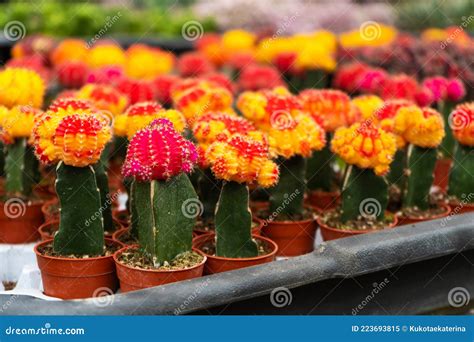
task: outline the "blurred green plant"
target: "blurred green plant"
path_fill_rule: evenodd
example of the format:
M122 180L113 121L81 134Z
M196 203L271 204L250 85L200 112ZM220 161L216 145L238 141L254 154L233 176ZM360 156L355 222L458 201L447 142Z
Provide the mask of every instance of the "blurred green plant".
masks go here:
M401 29L412 31L420 31L429 27L440 27L457 26L465 23L467 31L474 32L474 20L470 19L474 13L474 1L470 0L451 0L447 1L433 0L416 1L410 0L398 1L395 7L398 14L397 22L397 26Z
M140 7L114 6L110 7L88 2L54 1L46 1L38 2L32 1L12 2L0 4L0 27L4 26L9 22L15 20L22 22L25 26L28 34L41 33L57 36L77 36L86 38L94 35L105 26L108 21L113 23L107 29L107 34L116 35L136 35L145 36L158 34L162 36L180 36L182 25L189 20L197 20L187 6L192 1L175 1L171 0L161 1L149 1L145 0L140 2ZM216 30L216 23L212 18L198 19L203 26L205 32ZM110 20L115 16L116 20Z

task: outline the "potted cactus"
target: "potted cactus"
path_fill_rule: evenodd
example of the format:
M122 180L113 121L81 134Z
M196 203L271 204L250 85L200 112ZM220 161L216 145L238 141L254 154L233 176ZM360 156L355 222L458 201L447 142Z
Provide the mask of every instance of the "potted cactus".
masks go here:
M192 232L195 222L195 216L188 214L187 207L198 201L195 191L187 175L192 171L197 158L196 148L192 143L181 136L174 128L172 122L166 119L157 119L147 127L139 131L131 138L123 170L124 177L133 178L131 193L132 223L137 227L139 245L129 246L117 252L114 257L120 282L121 290L125 292L196 277L202 275L206 257L192 249Z
M452 112L449 117L449 121L456 143L453 156L453 163L449 175L448 191L449 201L455 214L459 213L470 212L474 210L474 178L471 173L474 168L474 154L473 150L474 142L474 102L459 104Z
M214 231L214 217L216 206L222 186L222 179L216 179L205 156L205 152L212 143L219 139L227 138L234 134L242 134L251 136L259 140L263 139L263 133L257 130L252 123L244 118L231 114L217 112L213 112L204 115L196 119L193 129L193 135L198 143L198 151L200 155L200 173L198 181L198 190L199 198L202 204L201 219L195 229L196 234L201 234ZM252 232L256 234L260 234L262 222L254 217Z
M60 215L59 228L53 239L41 242L34 247L43 282L44 294L64 299L83 298L95 296L106 287L108 295L116 290L118 285L112 255L121 246L112 241L104 238L104 223L102 212L101 192L98 187L98 177L95 166L106 144L111 139L111 130L106 120L94 114L62 114L48 112L37 120L34 130L35 151L40 161L47 163L57 163L55 188L60 202Z
M39 109L42 105L45 89L44 82L38 74L31 70L19 68L7 68L0 72L0 83L3 87L0 93L0 120L0 139L4 144L5 158L4 170L5 174L4 192L1 193L0 224L0 243L24 243L36 241L39 237L37 230L38 226L42 224L44 219L41 210L43 201L31 191L39 180L38 163L34 155L33 150L29 143L34 122L34 117L40 113Z
M396 150L396 141L394 135L385 131L369 121L361 123L356 123L347 128L343 127L336 130L331 145L332 151L345 161L346 165L342 189L341 207L323 212L318 217L317 221L321 229L322 236L325 241L353 235L373 232L396 225L397 219L395 215L391 215L386 212L388 201L388 182L384 177L388 172Z
M257 140L249 135L241 134L234 134L230 136L221 136L206 149L205 156L216 178L223 181L221 190L215 213L215 232L197 237L194 241L194 246L203 252L207 256L208 261L205 267L205 273L209 274L221 272L264 263L274 260L278 247L272 240L256 235L252 235L251 226L252 216L249 207L249 184L256 183L263 187L270 187L278 181L278 166L269 159L268 146L265 140Z
M268 208L261 210L257 213L261 218L266 220L261 232L279 245L279 255L286 256L292 256L307 253L313 250L314 239L316 228L312 210L304 206L304 196L306 189L306 159L315 151L321 150L325 145L325 133L319 124L308 114L302 110L297 98L293 96L284 88L279 87L269 91L243 93L238 100L238 109L268 136L270 152L279 158L280 170L280 180L277 185L269 189L270 196Z
M434 170L437 158L437 149L445 136L443 119L440 113L433 109L427 107L423 108L416 106L401 107L397 112L394 123L394 132L400 136L409 143L407 150L405 171L406 177L402 197L402 209L400 215L400 224L406 224L443 217L448 215L450 211L449 205L439 203L439 201L432 200L430 196L430 190L432 186L434 177Z
M308 112L319 123L320 123L326 132L326 141L330 141L333 133L337 128L349 125L355 121L357 114L357 108L352 104L349 96L343 92L338 90L326 89L319 90L311 89L302 91L298 96L304 110ZM338 204L340 194L335 169L336 159L331 151L328 143L321 151L314 151L310 158L308 158L306 174L308 191L308 203L320 210L335 208Z

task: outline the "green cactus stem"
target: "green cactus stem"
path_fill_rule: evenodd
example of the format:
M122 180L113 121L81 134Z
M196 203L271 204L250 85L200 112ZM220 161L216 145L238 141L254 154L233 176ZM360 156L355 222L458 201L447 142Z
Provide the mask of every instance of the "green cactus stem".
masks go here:
M306 172L306 159L301 156L295 156L289 159L283 159L280 165L280 179L276 186L270 189L270 213L277 213L276 219L280 220L291 220L299 218L300 220L304 210L304 195L306 187L306 180L305 176Z
M11 194L21 195L27 197L31 194L33 186L39 182L40 176L38 166L39 164L37 159L34 154L32 147L26 144L26 139L22 138L20 139L16 139L14 143L6 146L7 153L5 159L6 187L6 191Z
M362 217L366 219L374 219L380 221L384 219L384 215L388 204L388 184L384 178L376 175L372 169L364 169L350 165L347 170L344 181L342 193L341 219L344 223L352 220L356 220Z
M61 208L59 229L54 238L53 248L55 252L61 255L84 255L92 256L101 255L104 251L104 232L102 220L100 213L101 202L100 193L97 185L95 172L92 166L82 167L75 167L66 165L61 161L57 167L56 192L59 198Z
M333 153L330 150L329 144L327 144L322 150L318 151L314 151L311 157L307 161L306 175L307 179L307 184L308 190L320 190L330 192L333 190L335 177L333 167L332 169L332 164L334 157ZM327 133L326 138L329 142L331 138L330 133Z
M453 164L451 168L449 176L448 195L453 196L460 200L466 201L468 203L474 203L474 182L474 178L472 175L472 170L474 170L474 147L460 144L455 145Z
M428 210L430 206L429 199L429 194L434 178L434 169L437 157L437 150L433 148L425 148L413 145L410 145L408 149L407 162L407 177L403 200L403 208L416 208L420 210Z
M135 202L136 193L135 195L136 183L130 178L125 178L124 183L127 190L128 196L127 206L130 213L130 225L129 232L132 237L138 240L138 213Z
M104 230L108 232L112 232L116 229L112 217L112 204L113 200L110 195L107 172L105 171L105 167L103 163L99 160L93 167L95 172L97 185L100 192L101 204L100 210L102 214Z
M0 141L0 176L4 176L5 174L5 169L4 171L5 165L5 146Z
M222 185L222 181L216 179L213 174L209 168L200 172L198 182L198 190L199 198L203 205L202 219L213 219L216 207L217 201L218 201Z
M326 74L323 70L317 69L311 69L306 71L306 73L304 81L304 89L310 88L317 89L322 89L327 87L327 78L328 78Z
M232 182L224 182L220 195L216 210L215 218L216 232L216 255L221 257L236 258L254 257L258 255L258 248L251 235L251 226L252 216L249 207L249 190L247 185L230 181Z
M390 166L390 171L387 177L389 184L397 186L402 191L405 183L405 173L406 157L407 153L406 149L400 149L395 152L394 159Z
M444 158L452 158L454 152L455 140L451 128L449 124L449 116L452 111L457 104L451 101L447 101L445 102L441 102L438 106L438 110L442 113L444 120L445 125L444 126L445 131L445 135L440 145L439 150Z
M192 231L197 217L188 211L187 205L192 206L198 203L197 195L187 175L181 174L167 181L156 180L149 182L141 182L135 181L133 185L133 200L135 209L137 213L137 223L140 246L148 257L152 260L155 267L159 267L166 262L170 262L180 254L192 250Z
M119 162L123 162L125 159L127 151L128 143L128 141L127 137L125 137L115 136L111 145L112 145L111 150L109 157L110 160L115 159L119 161Z

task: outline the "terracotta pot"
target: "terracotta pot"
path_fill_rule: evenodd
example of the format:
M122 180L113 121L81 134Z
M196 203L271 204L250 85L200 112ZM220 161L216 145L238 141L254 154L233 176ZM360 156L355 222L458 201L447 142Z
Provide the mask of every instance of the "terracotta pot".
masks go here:
M474 212L474 203L453 202L452 202L450 202L451 211L450 214L453 215L462 214L467 213Z
M289 257L292 256L297 256L309 253L313 251L314 247L315 234L317 229L317 225L314 218L312 218L299 221L269 221L265 220L262 229L262 236L268 237L278 245L278 251L277 256Z
M382 230L352 230L340 229L328 226L327 224L323 223L320 217L317 217L316 221L319 226L321 230L321 234L324 241L328 241L357 235L377 232ZM398 224L398 219L394 214L393 218L393 222L389 224L386 228L393 228Z
M26 203L18 199L18 200L12 198L4 202L0 202L0 243L20 244L23 243L36 242L39 238L38 227L44 223L44 217L41 208L43 204L43 201L39 201L34 203Z
M60 220L57 219L53 220L47 221L38 228L38 231L40 235L42 241L44 241L52 239L54 234L51 234L57 231L59 227L59 221Z
M119 222L123 227L128 228L130 224L130 215L126 209L125 210L121 210L113 209L112 214L114 219Z
M440 203L439 206L444 209L442 213L435 215L432 216L428 218L421 218L413 216L407 216L403 215L398 218L398 226L413 224L421 222L433 220L441 218L448 216L451 212L451 208L448 204Z
M39 252L39 248L50 244L54 240L47 240L36 245L34 249L41 274L43 283L44 293L46 295L63 299L78 299L85 298L114 293L118 288L118 280L116 275L115 266L113 255L80 259L76 258L45 256ZM107 244L122 245L109 239L105 239Z
M208 234L199 236L193 240L194 247L201 251L208 259L204 268L204 274L212 274L234 270L238 269L262 264L274 261L278 250L277 244L271 240L262 236L252 235L255 240L263 241L270 247L271 251L267 254L255 257L245 258L232 258L220 257L213 255L209 255L202 251L202 247L206 244L215 240L215 233L210 233Z
M252 219L254 225L252 228L252 234L259 235L261 235L261 230L264 224L263 220L259 218L254 216ZM193 228L193 233L197 236L213 233L214 233L214 230L209 230L198 228Z
M249 206L252 212L252 213L256 214L260 211L263 210L268 209L269 205L269 202L267 201L250 201Z
M50 200L48 199L56 198L56 193L54 188L55 187L48 184L44 184L46 185L38 185L33 188L33 193L40 197L40 198Z
M56 198L47 201L42 205L41 210L44 216L46 222L56 220L58 220L60 215L59 208L59 200Z
M125 246L132 246L138 244L136 243L128 243L124 241L121 240L121 239L125 233L129 232L129 228L123 228L116 231L112 234L112 239L124 245Z
M134 268L119 262L119 258L122 253L130 249L135 249L139 246L127 246L116 252L113 257L116 265L117 275L119 279L121 292L126 292L133 291L179 281L195 278L202 276L204 268L207 259L204 255L202 262L192 267L181 270L149 270ZM199 250L193 249L196 252L202 254Z
M327 210L335 208L339 205L340 201L340 191L329 192L317 190L316 191L312 191L307 194L306 203L312 207L318 210Z
M436 162L434 172L434 176L433 185L438 186L442 191L446 191L448 185L449 179L449 174L452 163L452 159L444 158L442 159L438 159Z

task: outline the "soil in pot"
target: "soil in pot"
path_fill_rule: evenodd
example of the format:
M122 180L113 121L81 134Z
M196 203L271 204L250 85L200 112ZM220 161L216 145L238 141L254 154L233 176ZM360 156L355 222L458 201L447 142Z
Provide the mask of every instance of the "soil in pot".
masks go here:
M317 225L315 221L313 210L307 208L301 217L294 218L294 220L278 221L269 215L268 211L260 211L258 215L261 218L267 217L263 224L262 231L262 236L266 237L275 242L278 246L278 251L277 256L288 257L306 254L312 252L314 248L314 242Z
M339 210L331 210L317 217L317 222L321 230L321 234L324 241L328 241L341 238L380 231L387 228L392 228L396 226L398 221L397 216L391 213L387 212L384 219L380 221L373 219L361 217L357 220L353 220L343 223L340 218L341 214Z
M41 208L43 204L43 201L39 200L26 201L19 198L9 198L4 201L0 202L0 243L20 244L23 243L36 242L39 238L38 228L44 221L44 217Z
M249 258L232 258L220 257L215 255L215 234L213 233L203 235L199 236L193 240L194 247L201 251L208 259L204 268L204 274L213 274L257 265L274 261L278 250L278 247L276 243L269 239L258 235L252 235L258 246L259 254L258 256Z
M3 281L2 283L5 291L13 290L16 286L16 282L10 281Z
M122 292L127 292L166 284L178 281L190 279L202 276L205 263L207 259L202 253L197 250L190 251L179 256L170 263L157 268L149 258L144 257L140 251L138 246L128 246L116 252L114 258L120 283L120 288Z
M93 297L101 295L114 293L117 289L118 285L113 258L113 254L123 246L112 240L106 239L106 244L103 255L95 256L59 256L53 251L52 244L53 240L43 241L36 245L34 249L42 278L44 291L45 295L65 299L77 299Z
M427 210L420 210L417 208L403 208L399 214L398 221L398 226L417 223L430 220L439 219L445 217L449 215L451 211L451 207L447 204L437 202L431 205L431 207Z

